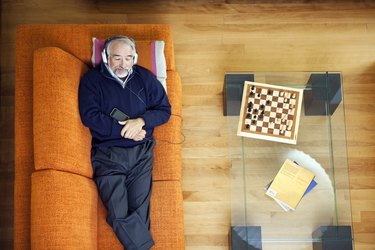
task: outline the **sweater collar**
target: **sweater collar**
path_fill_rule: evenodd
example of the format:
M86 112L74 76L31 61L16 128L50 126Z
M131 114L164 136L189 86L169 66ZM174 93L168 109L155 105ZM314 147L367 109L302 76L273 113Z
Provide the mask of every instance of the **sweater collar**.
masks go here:
M109 67L108 65L102 62L101 65L101 71L104 76L113 80L117 82L124 88L126 84L133 76L134 71L132 68L128 75L125 79L124 81L119 78Z

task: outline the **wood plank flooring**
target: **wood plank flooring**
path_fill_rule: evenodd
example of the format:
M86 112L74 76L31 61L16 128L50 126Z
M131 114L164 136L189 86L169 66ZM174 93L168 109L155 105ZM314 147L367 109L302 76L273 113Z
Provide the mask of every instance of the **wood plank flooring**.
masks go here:
M341 71L343 75L348 157L351 191L352 215L356 250L375 250L375 101L375 3L371 1L297 1L226 0L208 1L201 0L185 1L170 0L140 1L69 0L59 1L35 0L31 1L15 0L1 0L1 69L0 194L0 249L12 249L13 174L14 58L14 33L16 25L22 23L168 23L172 26L177 70L181 74L183 86L183 132L186 139L183 145L183 188L184 200L186 249L193 250L199 249L216 250L228 249L228 232L230 225L230 167L228 158L226 120L222 115L222 92L224 73L230 71Z

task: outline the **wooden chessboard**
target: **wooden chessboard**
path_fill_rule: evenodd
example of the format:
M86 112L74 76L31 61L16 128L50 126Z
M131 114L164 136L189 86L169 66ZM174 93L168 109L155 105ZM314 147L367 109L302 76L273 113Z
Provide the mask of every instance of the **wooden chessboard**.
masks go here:
M241 106L239 126L237 134L241 136L293 144L297 144L297 138L303 95L303 89L297 89L288 87L245 81Z

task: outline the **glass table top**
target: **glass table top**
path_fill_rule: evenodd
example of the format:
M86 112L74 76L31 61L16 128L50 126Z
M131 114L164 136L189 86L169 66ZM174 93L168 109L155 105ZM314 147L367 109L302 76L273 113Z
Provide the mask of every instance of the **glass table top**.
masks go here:
M223 112L227 114L229 158L231 163L232 227L232 248L245 249L300 249L320 249L317 244L322 244L322 238L328 238L335 241L352 241L352 233L342 233L340 226L352 226L346 145L344 103L341 86L341 74L337 72L230 72L225 75L225 104L228 109ZM298 129L298 136L295 144L250 138L237 135L240 120L239 111L242 97L243 79L255 82L275 85L303 90L303 98ZM295 210L286 211L273 199L265 194L265 187L275 176L286 159L294 161L315 174L316 187L303 197ZM245 242L239 243L239 239Z

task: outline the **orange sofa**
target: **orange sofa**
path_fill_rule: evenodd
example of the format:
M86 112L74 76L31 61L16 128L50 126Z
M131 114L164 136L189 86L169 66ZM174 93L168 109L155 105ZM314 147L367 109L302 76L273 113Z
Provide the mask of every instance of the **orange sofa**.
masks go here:
M153 188L151 202L151 230L155 243L154 249L184 249L183 209L181 183L181 84L179 75L175 70L173 45L170 27L166 25L123 25L93 24L73 25L53 25L36 24L18 26L16 32L15 139L14 233L14 249L123 249L115 235L105 221L106 211L98 196L97 190L92 178L92 170L90 160L91 138L89 130L81 124L78 109L77 93L80 77L91 68L92 37L105 38L115 34L125 34L146 45L150 40L163 40L165 44L165 52L167 68L167 89L172 108L172 115L169 122L157 128L154 135L157 142L154 154ZM138 48L139 64L149 67L150 63L145 51Z

